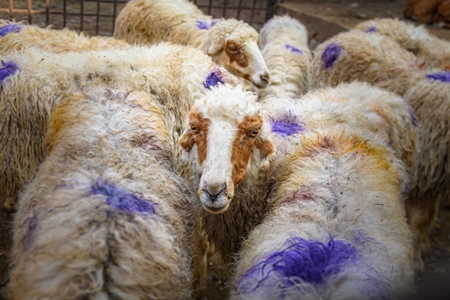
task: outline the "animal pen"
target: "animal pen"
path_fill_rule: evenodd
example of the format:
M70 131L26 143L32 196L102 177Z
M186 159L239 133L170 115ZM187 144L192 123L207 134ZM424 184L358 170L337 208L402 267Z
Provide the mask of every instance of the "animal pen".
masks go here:
M51 25L56 29L67 28L90 35L113 36L115 19L125 5L130 0L2 0L0 7L0 19L19 21L26 21L31 24L35 24L44 27ZM210 15L216 18L233 18L244 21L250 24L258 31L264 23L273 16L273 10L276 0L253 0L249 1L237 0L194 0L193 2L206 14Z

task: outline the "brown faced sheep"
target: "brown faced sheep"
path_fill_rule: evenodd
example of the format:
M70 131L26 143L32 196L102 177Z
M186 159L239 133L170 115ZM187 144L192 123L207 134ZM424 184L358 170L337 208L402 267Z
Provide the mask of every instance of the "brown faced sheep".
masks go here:
M33 180L25 188L19 199L14 224L14 242L12 256L12 271L9 286L10 299L189 299L191 294L191 244L189 238L191 233L193 196L185 182L174 170L172 141L157 96L148 93L127 90L115 91L101 85L85 92L65 97L55 110L50 120L46 142L48 149L48 155Z
M414 182L411 189L408 206L410 221L415 237L415 256L418 270L423 268L422 254L426 254L430 250L429 235L438 212L439 202L444 201L450 197L450 163L447 158L450 147L450 140L448 130L450 123L448 116L450 109L449 94L450 96L449 76L448 72L440 72L422 71L413 54L403 48L392 39L374 32L365 32L355 29L335 36L317 47L314 53L313 70L313 79L315 87L330 85L334 86L344 82L351 82L355 80L365 81L400 95L410 102L421 124L419 134L419 153L415 162Z
M205 14L194 4L186 0L132 0L126 4L116 19L114 37L119 39L123 39L130 43L147 44L154 44L164 41L184 45L190 45L203 51L210 56L217 63L236 75L250 81L257 89L269 85L269 72L258 46L258 33L249 24L233 19L222 19L216 20Z

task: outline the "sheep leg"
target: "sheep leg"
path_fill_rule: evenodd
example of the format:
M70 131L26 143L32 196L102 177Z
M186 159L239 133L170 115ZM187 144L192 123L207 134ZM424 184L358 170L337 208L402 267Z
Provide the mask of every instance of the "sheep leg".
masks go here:
M435 223L435 220L438 214L440 201L438 195L431 195L434 193L430 191L420 198L425 200L410 204L409 212L411 225L411 227L414 233L414 251L416 270L420 271L424 269L424 263L423 259L430 253L431 249L430 237L429 236L432 229Z
M206 236L201 229L196 229L194 236L194 258L193 275L194 295L194 299L201 299L203 292L206 288L207 275L208 251L210 247L209 242Z

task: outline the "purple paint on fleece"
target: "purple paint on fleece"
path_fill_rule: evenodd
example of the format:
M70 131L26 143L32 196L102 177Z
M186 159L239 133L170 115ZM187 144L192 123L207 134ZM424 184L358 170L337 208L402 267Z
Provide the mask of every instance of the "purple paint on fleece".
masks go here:
M8 24L4 26L0 27L0 37L3 37L10 33L14 32L17 33L21 30L23 26L21 24L13 23L12 24Z
M285 47L287 49L294 53L302 55L304 53L301 50L295 47L288 44L286 44Z
M372 27L371 27L365 30L365 32L369 33L374 32L376 32L376 27L374 26Z
M329 242L325 244L318 241L307 240L297 237L291 237L285 243L282 250L274 252L247 271L239 281L239 285L242 289L244 293L249 293L264 285L272 272L274 277L279 278L276 282L278 290L290 287L294 285L292 278L298 278L305 282L313 284L320 284L329 276L339 273L348 262L357 259L357 254L356 250L350 243L340 240L334 240L331 236ZM253 287L255 279L259 282Z
M340 54L341 50L341 48L339 44L335 43L330 43L332 44L328 45L322 54L321 59L324 63L324 68L326 69L331 67L338 58Z
M35 237L35 233L37 226L37 218L35 214L31 216L26 218L24 222L24 224L28 229L28 231L25 236L23 240L24 250L29 250L32 246L34 242Z
M430 73L425 76L429 79L431 79L436 80L447 83L450 83L450 72L440 72L438 73Z
M304 123L297 121L297 117L295 116L289 115L291 116L286 116L285 118L275 119L271 119L271 122L272 132L282 136L290 136L298 133L301 132L305 129L304 124Z
M224 83L220 69L217 68L208 75L203 85L206 89L209 89L214 86L217 86L219 83L224 84Z
M197 20L196 22L197 26L198 29L203 30L207 30L214 26L217 22L217 19L213 19L209 25L208 22L208 21Z
M272 18L268 20L264 23L264 24L261 29L262 30L267 26L273 21L273 18Z
M146 199L142 199L131 193L127 191L121 189L111 184L107 184L97 180L95 184L91 188L92 193L95 195L103 195L107 197L106 201L108 205L112 206L117 210L122 210L130 214L134 212L145 214L155 214L154 203Z
M12 75L19 70L19 67L13 62L7 62L1 61L0 72L0 84L4 83L3 82L7 77Z
M415 115L414 111L412 107L409 107L409 112L413 126L417 127L419 122L418 121L417 117Z

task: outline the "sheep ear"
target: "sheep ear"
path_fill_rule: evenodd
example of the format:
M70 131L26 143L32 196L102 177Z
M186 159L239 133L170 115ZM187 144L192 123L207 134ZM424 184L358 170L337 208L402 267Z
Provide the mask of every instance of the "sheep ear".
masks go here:
M220 40L216 39L214 40L212 40L208 48L207 53L209 55L215 55L220 51L223 49L223 44Z
M274 152L274 147L272 142L270 139L266 139L260 138L261 139L257 139L255 143L260 152L260 159L261 167L263 168L268 167L270 163L269 159L270 155Z
M179 139L179 141L178 141L181 146L186 152L190 152L195 143L194 135L192 131L189 128L185 130L182 135Z

